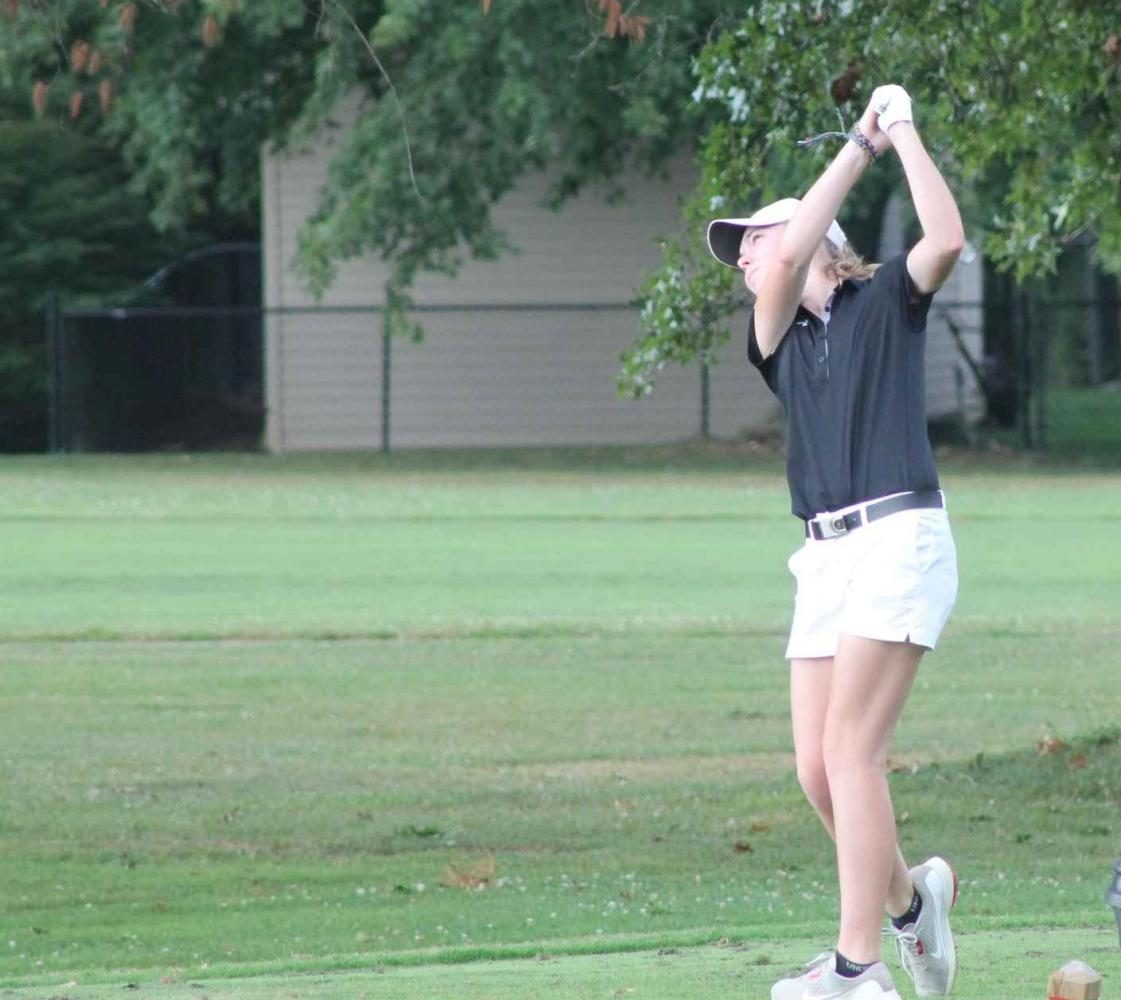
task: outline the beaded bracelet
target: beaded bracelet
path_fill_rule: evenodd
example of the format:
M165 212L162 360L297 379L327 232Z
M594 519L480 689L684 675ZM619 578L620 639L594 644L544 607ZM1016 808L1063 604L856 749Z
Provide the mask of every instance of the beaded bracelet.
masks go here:
M869 157L871 161L875 161L878 155L871 141L855 126L852 131L848 133L847 138L857 144Z
M871 142L856 126L850 131L834 131L826 132L795 142L800 147L815 147L826 139L835 138L850 140L856 144L868 155L870 162L878 159L878 154ZM838 111L838 117L841 121L841 129L846 128Z

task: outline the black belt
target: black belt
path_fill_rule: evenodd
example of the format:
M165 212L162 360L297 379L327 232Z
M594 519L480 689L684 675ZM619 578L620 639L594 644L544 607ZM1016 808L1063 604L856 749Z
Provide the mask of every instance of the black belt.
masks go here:
M863 525L900 511L912 509L940 509L945 507L943 494L939 490L907 492L881 501L872 501L857 509L844 514L823 513L805 522L806 537L821 541L841 536Z

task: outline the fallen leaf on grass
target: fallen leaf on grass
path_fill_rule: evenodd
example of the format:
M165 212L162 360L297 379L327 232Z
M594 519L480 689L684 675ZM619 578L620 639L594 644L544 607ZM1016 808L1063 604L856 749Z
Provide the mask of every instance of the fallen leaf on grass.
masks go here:
M461 868L454 865L448 865L439 885L451 888L467 888L474 889L484 887L493 882L496 871L496 859L493 854L486 858L480 859Z
M1052 735L1048 734L1041 739L1036 745L1039 755L1043 756L1057 754L1066 748L1067 744L1063 741Z

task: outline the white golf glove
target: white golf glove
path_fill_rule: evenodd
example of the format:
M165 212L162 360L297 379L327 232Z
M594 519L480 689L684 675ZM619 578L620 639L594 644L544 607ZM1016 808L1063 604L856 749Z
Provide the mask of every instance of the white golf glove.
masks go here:
M902 86L892 84L877 87L872 95L871 102L878 113L878 124L883 131L887 132L891 126L900 122L913 122L911 98Z

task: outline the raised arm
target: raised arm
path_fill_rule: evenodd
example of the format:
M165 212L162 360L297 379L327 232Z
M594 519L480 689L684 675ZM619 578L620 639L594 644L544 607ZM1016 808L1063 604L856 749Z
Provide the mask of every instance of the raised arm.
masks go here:
M964 228L955 199L940 172L927 151L911 119L911 101L902 87L877 88L892 92L879 119L899 157L905 173L913 202L923 233L922 237L907 256L907 270L918 292L925 294L932 293L942 286L955 266L964 245Z
M844 199L868 166L870 159L860 146L851 141L846 143L819 178L801 199L799 208L787 224L774 258L770 261L754 307L755 334L761 355L766 358L776 350L790 325L803 295L811 263ZM879 153L889 145L888 137L879 129L875 106L871 102L857 127Z

